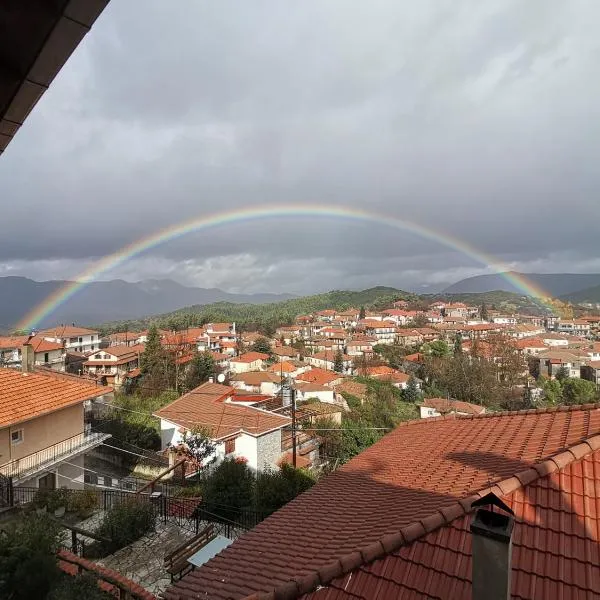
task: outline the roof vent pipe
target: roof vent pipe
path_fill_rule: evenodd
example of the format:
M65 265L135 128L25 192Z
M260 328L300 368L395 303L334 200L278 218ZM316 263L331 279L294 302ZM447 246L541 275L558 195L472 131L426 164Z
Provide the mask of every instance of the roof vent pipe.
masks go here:
M472 503L472 507L479 507L469 528L472 534L472 600L510 600L511 582L512 534L514 523L514 512L496 496L491 493ZM501 510L494 512L494 506Z

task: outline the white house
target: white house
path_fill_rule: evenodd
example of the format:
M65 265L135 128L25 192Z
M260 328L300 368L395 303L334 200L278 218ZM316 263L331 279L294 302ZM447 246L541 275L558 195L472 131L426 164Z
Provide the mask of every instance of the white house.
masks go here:
M293 387L296 391L296 402L302 402L307 400L310 398L316 398L321 402L332 404L337 402L337 395L334 389L318 384L306 382L296 382Z
M230 369L233 373L241 373L259 370L263 368L266 360L270 357L268 354L257 352L247 352L237 357L230 359L229 363Z
M495 324L516 325L517 321L516 317L507 315L495 315L491 317L490 321Z
M335 358L337 351L323 351L315 354L306 356L305 360L309 365L326 370L330 370L333 371L335 366ZM352 374L354 357L348 355L342 354L343 374Z
M231 376L230 381L232 387L243 391L271 395L275 395L280 392L281 382L281 377L275 373L263 371L249 371L251 372L237 373Z
M88 329L74 326L62 325L40 331L37 335L49 341L63 344L66 350L73 350L80 353L85 353L93 351L100 347L100 337L98 331Z
M29 343L32 349L34 358L33 362L35 366L42 366L51 368L57 371L65 371L65 365L66 351L62 344L50 341L38 336L31 338L28 336L13 336L9 337L0 337L0 366L20 367L22 360L22 350L23 346L29 338Z
M560 321L556 324L556 329L558 332L567 333L584 336L589 334L591 327L589 322L585 320L579 319Z
M369 319L359 321L359 325L368 335L373 336L377 339L377 343L382 344L391 344L394 342L395 338L396 327L393 322Z
M160 420L162 446L163 450L181 444L185 433L200 428L209 435L216 446L215 453L205 463L219 463L226 457L244 460L253 470L277 468L285 453L282 447L282 430L291 424L290 418L251 406L236 405L230 401L234 395L234 388L212 383L205 383L154 413Z

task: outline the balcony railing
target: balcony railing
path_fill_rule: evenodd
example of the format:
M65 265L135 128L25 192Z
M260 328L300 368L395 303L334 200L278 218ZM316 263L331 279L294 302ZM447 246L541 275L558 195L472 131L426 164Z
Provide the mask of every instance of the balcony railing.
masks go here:
M32 453L21 458L12 460L0 466L0 473L5 476L11 477L15 480L27 478L35 473L72 456L80 453L99 445L105 440L111 437L110 434L86 432L82 432L36 452Z

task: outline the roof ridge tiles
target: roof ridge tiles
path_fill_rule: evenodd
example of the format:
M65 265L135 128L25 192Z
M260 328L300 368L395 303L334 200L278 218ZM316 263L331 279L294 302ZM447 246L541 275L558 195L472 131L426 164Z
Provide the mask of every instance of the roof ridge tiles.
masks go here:
M471 512L473 502L491 493L500 496L512 493L518 489L567 466L600 448L600 434L596 434L565 449L530 467L512 475L434 512L430 515L403 527L397 533L387 534L363 547L346 554L315 570L286 582L268 592L256 592L244 597L244 600L295 600L301 595L309 593L321 586L327 585L333 580L354 570L360 566L370 563L401 548ZM469 415L470 419L489 416L485 415ZM578 409L596 405L580 405L572 408ZM358 565L358 555L363 559ZM438 421L448 417L437 417ZM435 420L431 418L425 421Z

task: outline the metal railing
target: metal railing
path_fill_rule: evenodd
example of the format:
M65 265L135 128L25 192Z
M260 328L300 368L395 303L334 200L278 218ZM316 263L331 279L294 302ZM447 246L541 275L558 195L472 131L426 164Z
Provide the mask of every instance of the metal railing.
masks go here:
M11 477L15 480L19 480L74 454L80 453L101 443L105 440L111 437L109 434L84 432L78 434L20 458L12 460L0 466L0 474L7 477Z

